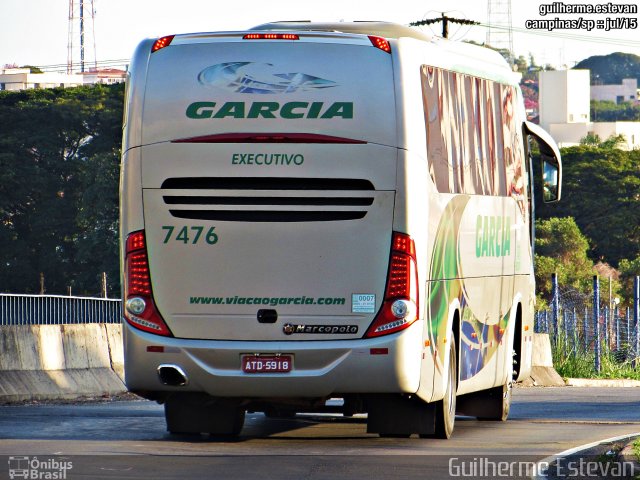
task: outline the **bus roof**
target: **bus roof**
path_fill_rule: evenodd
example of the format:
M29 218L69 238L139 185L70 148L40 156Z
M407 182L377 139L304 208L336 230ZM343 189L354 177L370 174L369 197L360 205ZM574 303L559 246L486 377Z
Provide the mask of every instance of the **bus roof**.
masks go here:
M279 21L263 24L252 28L249 30L288 31L306 31L323 32L346 33L369 35L376 35L394 39L405 37L426 41L430 41L432 37L419 30L402 25L389 22L375 21L331 22L291 21Z
M431 54L434 65L514 85L519 83L519 79L513 72L501 54L489 48L464 42L454 41L436 36L426 34L418 29L390 22L376 21L330 22L294 21L276 21L252 27L249 31L276 31L299 32L312 32L319 35L373 35L393 39L408 38L429 43L432 47ZM440 52L436 61L436 51Z

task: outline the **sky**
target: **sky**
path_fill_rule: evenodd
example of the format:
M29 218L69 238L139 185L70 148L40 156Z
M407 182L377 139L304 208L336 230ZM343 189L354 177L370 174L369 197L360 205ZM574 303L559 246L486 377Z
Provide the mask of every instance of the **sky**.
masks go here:
M177 33L216 31L243 30L262 23L279 20L316 20L320 21L381 20L407 24L411 22L440 16L444 10L447 16L475 20L487 25L488 0L357 0L246 0L227 2L216 0L93 0L95 19L91 21L91 0L84 0L86 33L85 48L85 62L118 60L122 66L131 57L136 46L142 39ZM516 56L532 54L538 65L550 64L557 68L572 67L579 61L592 55L604 55L618 51L640 55L639 14L549 14L542 17L540 8L557 0L512 0L513 45ZM69 21L69 0L0 0L0 66L12 64L46 66L63 71L67 61ZM452 26L449 37L455 40L472 40L483 43L486 39L486 26ZM527 28L527 21L557 18L584 22L571 29L549 31L537 28ZM588 20L602 20L605 26L608 19L620 22L619 29L607 31L592 24L590 32ZM79 22L75 21L73 62L79 62ZM611 0L571 0L591 5L608 5ZM425 32L440 34L440 25L422 28ZM614 0L638 6L638 0ZM92 29L95 34L95 56L91 34ZM80 0L74 0L76 17ZM507 36L498 34L498 41L505 41ZM505 3L509 0L493 0L494 4ZM493 18L498 22L507 17Z

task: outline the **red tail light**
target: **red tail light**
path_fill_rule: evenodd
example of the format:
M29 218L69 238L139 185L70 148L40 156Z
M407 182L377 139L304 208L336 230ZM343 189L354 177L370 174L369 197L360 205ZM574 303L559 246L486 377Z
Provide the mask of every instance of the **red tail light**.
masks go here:
M254 33L250 34L243 35L243 40L299 40L299 36L297 34L275 33Z
M176 35L168 35L170 36L165 36L157 39L153 45L151 51L152 53L169 46L173 40L175 36Z
M173 336L155 306L153 299L149 266L144 231L138 231L129 235L126 242L124 285L125 296L124 301L124 315L128 323L141 330L163 336Z
M384 300L381 308L365 336L369 338L394 333L405 329L417 320L419 308L417 262L414 241L406 234L394 232L393 236L389 266L389 270Z
M371 36L367 37L369 38L373 46L385 52L390 54L391 52L391 47L389 41L384 38L376 36Z

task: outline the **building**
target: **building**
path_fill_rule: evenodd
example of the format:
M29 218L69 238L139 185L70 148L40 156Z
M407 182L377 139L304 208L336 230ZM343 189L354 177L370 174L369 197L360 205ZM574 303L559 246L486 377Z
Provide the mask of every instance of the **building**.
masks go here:
M30 68L4 68L0 70L0 90L16 91L20 90L44 88L52 88L61 87L66 88L94 84L111 84L124 82L126 78L126 71L117 69L107 69L95 70L83 73L71 74L54 72L40 73L31 73Z
M625 102L632 102L636 103L638 100L638 92L637 79L633 78L634 79L623 79L621 85L591 85L591 100L606 101L611 101L619 104Z
M550 132L552 124L566 124L570 125L590 122L590 70L558 70L556 71L541 71L539 75L539 111L541 127Z
M127 71L118 69L108 68L107 69L91 70L83 73L85 84L112 84L125 82L127 73Z
M70 74L53 72L49 73L31 73L30 68L4 68L0 70L0 90L6 90L13 91L29 89L62 87L65 88L84 85L84 79L82 75L76 74Z
M564 70L560 71L541 71L539 79L539 99L540 125L549 132L561 147L578 145L583 138L590 134L599 136L603 141L612 136L624 135L626 142L622 148L629 149L640 148L640 122L591 122L590 113L591 88L590 83L589 70Z

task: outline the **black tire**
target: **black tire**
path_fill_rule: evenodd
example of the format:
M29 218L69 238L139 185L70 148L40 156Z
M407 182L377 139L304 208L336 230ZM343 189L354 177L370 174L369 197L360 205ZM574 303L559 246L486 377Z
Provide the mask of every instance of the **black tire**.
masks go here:
M168 398L165 403L165 415L168 432L175 435L190 435L207 434L218 437L228 437L237 436L242 429L245 418L245 410L233 402L219 399L215 399L205 394L184 394L182 395L174 395Z
M488 415L478 416L478 420L489 421L506 421L508 418L512 397L512 384L517 375L514 370L513 365L517 364L516 357L516 352L512 348L513 354L513 360L509 359L511 362L506 384L501 386L495 387L486 391L483 397L480 401L487 403L487 411L492 412Z
M450 332L449 353L449 367L447 373L447 385L443 399L437 402L436 406L435 423L435 438L446 439L450 438L454 430L456 406L457 374L456 343L454 335Z

